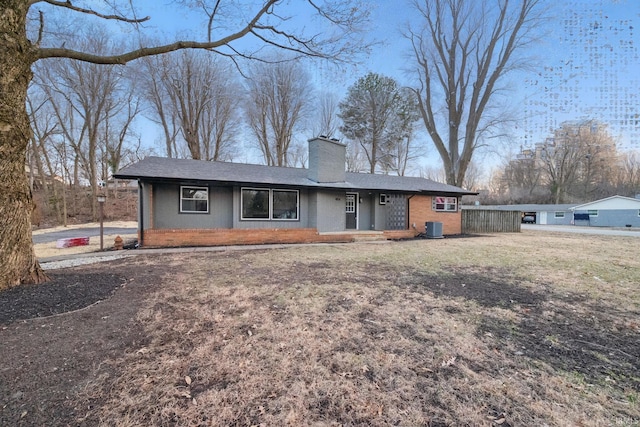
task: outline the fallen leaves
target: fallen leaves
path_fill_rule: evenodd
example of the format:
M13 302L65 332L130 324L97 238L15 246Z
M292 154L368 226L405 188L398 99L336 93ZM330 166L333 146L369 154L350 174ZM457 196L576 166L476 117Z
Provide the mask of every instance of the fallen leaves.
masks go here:
M448 358L446 358L442 361L441 366L444 367L448 367L454 365L456 361L457 357L455 355Z

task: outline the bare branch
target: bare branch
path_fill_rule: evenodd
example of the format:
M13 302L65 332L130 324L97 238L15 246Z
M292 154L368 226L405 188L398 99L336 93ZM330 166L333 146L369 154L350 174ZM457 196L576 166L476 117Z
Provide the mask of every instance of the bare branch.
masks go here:
M42 40L44 29L44 16L42 11L39 11L39 25L38 36L37 40L35 44L37 46L39 46Z
M256 25L259 20L277 0L269 0L265 4L247 24L239 31L213 42L181 41L165 45L147 48L142 48L118 55L105 56L101 55L95 55L71 49L59 48L42 48L37 50L37 58L40 59L56 57L61 57L99 64L118 64L122 65L139 58L167 53L182 49L214 49L224 46L249 34Z
M214 19L217 13L217 11L220 5L220 0L217 0L213 10L211 14L209 15L208 28L208 41L211 42L212 28Z
M150 17L138 18L127 18L122 16L114 15L105 15L91 9L82 8L77 6L74 6L70 0L65 1L47 0L33 0L30 2L30 6L36 3L43 2L54 6L61 7L72 10L77 12L96 16L103 19L111 20L115 20L128 23L134 23L136 24L144 22L150 19Z

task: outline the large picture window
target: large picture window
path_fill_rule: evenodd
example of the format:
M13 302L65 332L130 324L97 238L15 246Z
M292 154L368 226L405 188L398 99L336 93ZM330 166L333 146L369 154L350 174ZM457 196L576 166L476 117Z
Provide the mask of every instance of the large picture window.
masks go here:
M452 212L457 212L457 197L449 197L437 196L433 198L433 210L437 211Z
M241 219L246 220L298 220L299 210L299 192L295 190L263 189L249 188L241 188Z
M209 213L209 206L208 187L202 187L180 186L180 213Z
M242 189L242 219L269 219L270 214L269 211L269 190L251 189Z
M298 219L298 192L289 190L272 190L272 198L273 204L272 215L273 219Z

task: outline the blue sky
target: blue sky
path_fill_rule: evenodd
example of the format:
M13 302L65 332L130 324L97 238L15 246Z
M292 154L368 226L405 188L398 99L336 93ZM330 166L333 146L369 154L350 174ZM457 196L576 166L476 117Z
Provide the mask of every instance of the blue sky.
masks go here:
M609 123L612 133L619 138L621 147L640 149L640 127L635 120L640 120L640 57L640 0L543 0L549 8L551 18L546 21L548 37L540 42L532 53L540 60L535 71L510 76L512 106L519 111L518 125L513 129L515 146L527 146L542 140L563 121L593 118ZM360 77L371 71L394 77L402 84L411 85L411 77L405 72L410 66L407 41L400 36L400 32L415 16L407 1L373 1L372 20L367 37L380 43L360 65L339 70L322 64L308 65L319 90L334 91L340 99L345 96L347 87ZM185 38L194 33L202 33L192 15L183 10L166 13L158 0L140 0L135 2L143 14L151 14L152 20L146 25L160 36L173 29ZM298 6L295 0L290 0L292 13L298 23L305 22L306 16L295 16ZM428 162L437 167L437 161L432 147ZM243 14L242 9L233 12Z

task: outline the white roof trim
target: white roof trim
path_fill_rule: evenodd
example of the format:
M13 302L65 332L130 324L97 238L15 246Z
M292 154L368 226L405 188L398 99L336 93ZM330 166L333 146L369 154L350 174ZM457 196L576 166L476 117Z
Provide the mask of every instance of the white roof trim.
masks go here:
M621 196L616 195L595 201L573 207L572 210L623 210L640 209L640 199L638 199Z

